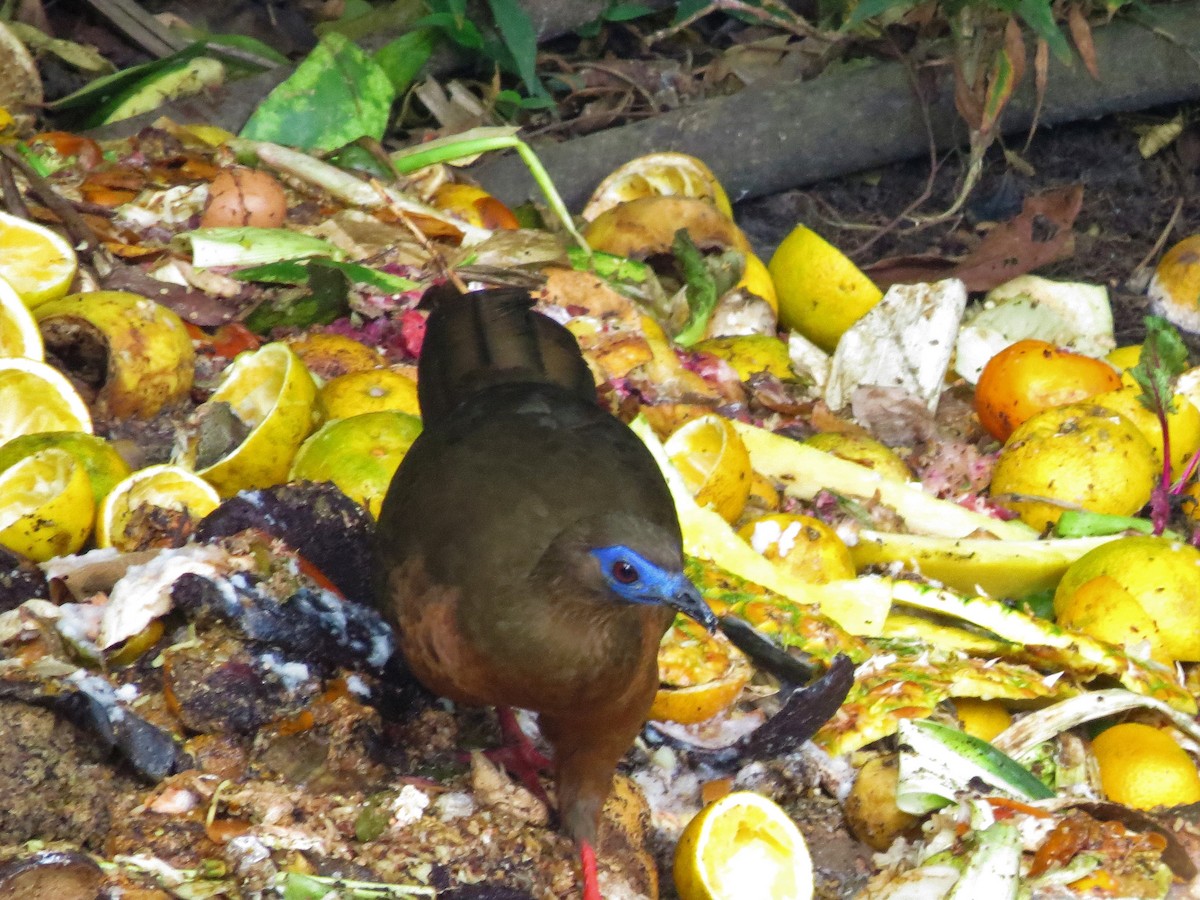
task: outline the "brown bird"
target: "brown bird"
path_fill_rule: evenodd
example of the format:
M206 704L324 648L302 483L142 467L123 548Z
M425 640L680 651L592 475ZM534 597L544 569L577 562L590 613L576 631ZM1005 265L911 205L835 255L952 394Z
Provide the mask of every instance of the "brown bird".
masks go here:
M658 685L657 654L660 640L678 610L713 629L717 620L682 571L681 535L671 495L652 456L634 433L598 405L593 380L570 331L532 310L532 298L522 290L496 290L441 298L429 317L417 376L424 431L407 453L385 497L377 528L381 607L393 623L409 668L428 689L463 704L526 708L537 713L542 733L553 748L557 804L563 829L580 845L586 899L598 898L594 850L599 818L618 763L644 723Z

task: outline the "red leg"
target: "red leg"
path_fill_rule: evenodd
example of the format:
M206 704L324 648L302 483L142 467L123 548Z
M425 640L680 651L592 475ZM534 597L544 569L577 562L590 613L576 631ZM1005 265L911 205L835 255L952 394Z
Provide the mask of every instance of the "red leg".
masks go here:
M539 771L550 771L553 767L553 761L537 750L532 741L520 727L516 719L515 713L511 707L501 706L496 708L504 745L511 748L521 756L522 760Z
M580 844L580 855L583 884L583 900L603 900L599 887L597 861L595 853L590 843L583 840Z
M502 746L485 753L490 760L504 768L521 781L524 786L549 807L553 807L539 778L539 773L552 769L552 762L535 747L531 739L520 729L511 707L496 707L502 736Z

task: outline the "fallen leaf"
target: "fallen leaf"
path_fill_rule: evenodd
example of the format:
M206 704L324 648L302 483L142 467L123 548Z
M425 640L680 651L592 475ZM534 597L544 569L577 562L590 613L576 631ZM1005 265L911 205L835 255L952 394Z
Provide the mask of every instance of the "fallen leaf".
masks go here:
M1079 184L1044 192L1026 199L1020 214L990 231L973 251L957 262L938 257L924 256L895 257L878 261L864 270L881 289L897 284L930 282L953 277L962 280L969 291L986 291L1021 275L1070 256L1074 250L1073 224L1082 206L1083 186Z
M1071 4L1068 13L1068 27L1079 54L1092 78L1099 81L1100 76L1096 51L1091 28L1083 11L1082 4Z

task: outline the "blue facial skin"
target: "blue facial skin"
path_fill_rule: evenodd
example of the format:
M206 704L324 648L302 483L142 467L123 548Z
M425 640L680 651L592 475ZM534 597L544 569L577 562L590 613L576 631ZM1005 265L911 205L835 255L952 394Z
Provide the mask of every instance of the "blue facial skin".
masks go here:
M666 605L694 619L711 633L717 628L717 619L694 586L683 573L666 570L648 560L637 552L622 544L596 548L589 552L598 560L605 583L617 596L629 603Z

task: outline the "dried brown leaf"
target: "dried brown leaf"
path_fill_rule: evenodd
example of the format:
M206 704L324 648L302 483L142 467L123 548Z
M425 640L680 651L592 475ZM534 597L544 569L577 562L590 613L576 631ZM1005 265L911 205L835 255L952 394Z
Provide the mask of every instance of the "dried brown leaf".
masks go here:
M1025 273L1071 255L1074 249L1073 224L1082 206L1083 190L1082 184L1048 191L1026 199L1021 214L991 230L975 249L958 262L938 257L920 256L900 257L882 260L864 270L883 290L892 284L926 282L953 277L961 279L969 291L985 291Z
M1083 11L1082 5L1077 3L1070 6L1068 10L1068 27L1073 40L1086 68L1093 79L1099 81L1100 77L1096 49L1094 44L1092 30Z
M1012 81L1014 90L1023 80L1026 69L1026 59L1027 53L1021 28L1015 17L1010 17L1006 26L1004 40L1004 50L1008 55L1012 69Z

